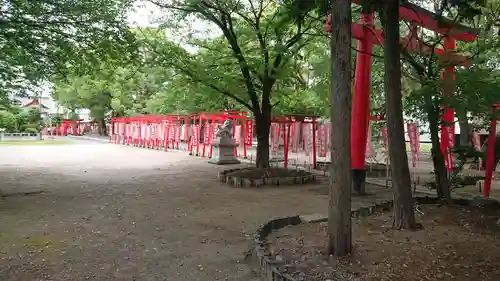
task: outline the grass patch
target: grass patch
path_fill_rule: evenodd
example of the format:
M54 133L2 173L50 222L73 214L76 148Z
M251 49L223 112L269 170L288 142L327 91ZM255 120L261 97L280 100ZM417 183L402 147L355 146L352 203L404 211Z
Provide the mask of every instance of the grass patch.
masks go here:
M68 140L31 140L29 141L0 141L0 146L34 146L61 145L65 145L72 144L72 142Z

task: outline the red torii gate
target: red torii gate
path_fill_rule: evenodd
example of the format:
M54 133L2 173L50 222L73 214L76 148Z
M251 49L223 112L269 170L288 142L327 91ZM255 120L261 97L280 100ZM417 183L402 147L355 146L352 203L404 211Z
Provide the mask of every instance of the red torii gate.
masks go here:
M202 148L202 155L204 158L208 143L206 143L210 137L210 135L206 133L210 124L214 124L218 122L222 124L226 119L231 119L233 122L233 133L234 135L238 120L240 123L241 129L240 133L243 138L243 148L244 158L247 159L247 136L246 138L248 132L252 133L252 122L247 122L247 111L227 110L220 110L213 112L193 112L189 113L190 118L195 126L198 121L199 128L197 134L201 133L201 127L205 125L204 138L204 144ZM199 155L199 140L195 141L195 142L196 148L196 152L192 154ZM208 155L210 159L212 156L212 146L209 146ZM237 148L235 148L235 156L237 156ZM192 129L195 130L193 125ZM239 142L240 138L236 141ZM194 151L194 148L190 148ZM196 136L199 138L200 136Z
M312 128L312 163L314 169L317 169L316 152L317 148L316 143L317 142L315 133L317 129L317 121L319 118L319 116L312 116L297 114L284 114L280 115L271 117L271 123L276 123L283 126L284 144L284 167L287 168L288 167L289 153L290 140L291 132L291 124L296 123L307 124L311 124Z
M365 159L368 128L368 122L370 118L370 94L372 53L374 44L383 45L383 37L382 32L374 28L374 12L361 14L359 23L352 23L352 37L358 40L358 52L357 52L351 125L351 163L353 174L353 188L363 194L366 174L365 165ZM400 19L411 23L409 36L401 38L401 42L409 52L419 52L425 55L437 54L446 56L451 65L463 64L467 62L467 57L453 53L456 47L456 40L470 42L477 38L479 31L454 22L448 19L437 20L437 15L425 9L410 3L400 4ZM418 26L440 33L444 36L444 49L433 48L418 39L417 32ZM441 129L441 149L446 156L453 142L454 125L449 127L444 125ZM446 124L454 124L454 112L452 108L446 108L442 119ZM453 78L454 67L450 66L443 74L443 79ZM326 31L331 32L331 18L328 14L326 26ZM445 157L448 167L452 168L452 158ZM362 0L350 0L354 3L361 4Z
M68 129L72 128L71 129L71 134L74 135L81 135L81 122L84 120L82 119L73 120L71 119L63 119L61 125L59 126L61 135L65 136L68 135Z

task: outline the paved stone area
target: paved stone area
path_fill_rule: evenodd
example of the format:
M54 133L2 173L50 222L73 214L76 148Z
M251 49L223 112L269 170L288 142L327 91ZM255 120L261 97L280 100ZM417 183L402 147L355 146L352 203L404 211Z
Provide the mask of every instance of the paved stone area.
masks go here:
M327 208L325 192L315 186L304 186L252 189L235 189L218 183L217 172L225 168L208 164L206 159L189 156L184 152L164 152L89 141L75 141L74 145L46 146L0 146L0 280L20 281L37 280L170 280L235 280L252 281L257 280L254 272L244 259L245 252L250 248L253 233L259 225L272 218L284 215L325 213Z

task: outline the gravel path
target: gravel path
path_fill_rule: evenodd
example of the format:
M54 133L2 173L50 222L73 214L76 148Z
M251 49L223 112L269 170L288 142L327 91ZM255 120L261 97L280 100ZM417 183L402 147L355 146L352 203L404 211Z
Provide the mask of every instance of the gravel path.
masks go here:
M255 274L244 259L244 254L249 248L254 230L262 223L276 216L300 214L326 213L326 197L318 192L308 192L309 187L302 186L281 188L236 189L221 185L216 179L217 171L225 168L208 164L206 159L188 156L185 152L164 152L86 141L75 141L74 145L46 146L0 146L0 248L0 280L18 281L43 280L175 280L234 280L257 281Z

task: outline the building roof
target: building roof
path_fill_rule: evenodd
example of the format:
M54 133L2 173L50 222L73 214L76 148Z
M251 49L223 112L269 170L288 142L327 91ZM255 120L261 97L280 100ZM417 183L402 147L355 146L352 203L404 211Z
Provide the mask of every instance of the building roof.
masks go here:
M32 101L22 106L24 107L28 107L39 106L40 104L39 99L33 99ZM50 108L42 104L40 105L45 109L47 109Z

